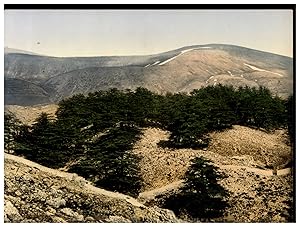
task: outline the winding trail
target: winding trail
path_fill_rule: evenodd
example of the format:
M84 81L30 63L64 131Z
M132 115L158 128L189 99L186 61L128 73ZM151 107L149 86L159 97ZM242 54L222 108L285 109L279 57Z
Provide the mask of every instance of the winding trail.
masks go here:
M180 181L176 181L162 187L158 188L148 191L143 192L139 194L138 198L142 200L144 199L149 200L149 199L153 199L158 195L166 193L176 189L182 186L183 186L183 180L178 180Z
M248 172L252 172L258 175L268 176L272 176L273 174L273 170L265 170L257 168L243 166L231 165L219 165L217 166L221 169L239 170L243 170ZM291 173L291 168L284 168L286 169L281 169L277 171L277 175L286 175L290 173Z
M156 196L170 192L179 188L184 185L183 184L184 180L180 180L171 183L162 187L140 193L138 197L141 201L146 200L151 200L155 198ZM217 166L221 169L238 170L243 170L247 172L251 172L261 176L273 176L273 170L265 170L257 168L243 166L233 165L215 165ZM290 173L291 173L291 168L286 168L277 171L277 175L286 175Z
M69 173L46 167L33 162L21 157L5 153L4 155L5 159L15 161L40 170L41 171L57 176L69 179L69 180L76 181L80 182L87 190L97 193L120 199L123 199L135 206L144 207L140 202L129 196L124 195L120 193L111 192L103 189L92 186L91 182L89 182L83 178L74 173ZM156 196L176 189L183 185L183 180L180 180L156 189L140 193L138 198L142 200L145 199L151 199L156 197ZM273 176L273 170L264 170L257 168L241 166L233 165L216 165L221 169L238 170L242 170L264 176ZM291 172L291 168L286 168L277 171L277 175L286 175Z

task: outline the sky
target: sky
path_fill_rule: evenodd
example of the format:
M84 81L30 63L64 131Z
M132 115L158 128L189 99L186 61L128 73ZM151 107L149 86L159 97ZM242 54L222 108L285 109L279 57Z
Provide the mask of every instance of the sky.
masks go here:
M25 50L52 56L101 56L154 54L190 45L203 45L212 43L231 44L260 50L292 57L293 51L293 23L291 10L5 10L4 17L4 43L6 47Z

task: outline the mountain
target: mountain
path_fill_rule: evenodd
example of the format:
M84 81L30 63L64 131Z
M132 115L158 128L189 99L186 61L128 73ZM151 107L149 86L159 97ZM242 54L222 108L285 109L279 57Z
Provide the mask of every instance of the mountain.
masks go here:
M5 104L9 103L11 105L16 105L20 103L22 103L22 105L27 105L44 104L52 102L48 94L42 87L35 84L29 81L24 80L20 79L9 78L5 78L4 82L5 90Z
M140 85L158 93L173 92L188 92L203 86L214 85L218 83L232 85L236 87L247 85L253 87L264 86L269 88L273 93L285 98L293 92L293 59L288 57L242 47L230 45L215 44L189 46L155 55L135 56L113 56L91 57L55 57L31 55L19 53L5 54L5 79L21 80L25 83L29 82L40 88L40 90L26 86L20 86L16 91L21 92L24 87L29 88L23 92L33 94L38 90L37 97L32 101L28 101L28 97L13 99L14 93L7 94L8 89L5 89L5 96L11 96L5 99L6 104L24 105L56 102L64 98L80 93L86 94L98 90L104 90L114 87L121 89L134 89Z
M39 54L32 52L19 49L9 48L10 47L5 47L4 50L4 54L18 53L22 54L35 55L41 55Z

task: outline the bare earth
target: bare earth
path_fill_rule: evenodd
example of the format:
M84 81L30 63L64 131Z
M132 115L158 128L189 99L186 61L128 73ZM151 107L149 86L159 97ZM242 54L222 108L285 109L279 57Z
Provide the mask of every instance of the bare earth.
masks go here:
M48 114L53 117L55 117L55 113L58 107L58 106L54 104L49 104L51 105L44 105L28 106L8 105L5 106L5 110L12 113L24 124L30 125L34 123L35 119L43 112L47 113Z
M180 222L171 211L154 207L146 207L135 199L129 196L112 192L92 186L89 182L74 174L67 173L45 167L17 156L5 154L5 183L4 210L4 221L7 222L106 222Z
M271 134L241 126L234 126L233 128L220 133L211 133L212 141L207 150L179 149L170 149L158 147L157 144L160 140L167 140L169 135L168 132L153 128L144 129L144 134L141 140L136 143L133 151L142 158L140 165L142 169L142 174L144 177L145 185L144 190L146 191L162 187L168 184L181 179L184 175L190 161L195 157L202 156L210 160L218 166L234 165L240 167L234 167L241 169L247 167L254 168L261 168L254 171L260 171L266 175L272 175L272 169L263 170L267 164L274 163L279 159L277 156L288 157L282 160L287 161L291 153L291 148L285 144L283 132L276 132ZM258 148L264 148L263 153ZM230 147L220 145L224 143ZM267 158L268 162L265 161Z
M285 144L285 139L283 131L278 131L271 134L241 126L236 126L224 132L212 134L212 145L206 150L180 149L164 149L157 146L157 142L167 139L169 134L159 129L153 128L144 129L144 136L135 145L134 152L142 158L140 165L145 185L143 191L139 196L139 200L148 205L160 205L162 199L177 191L182 184L182 180L191 160L195 157L201 156L211 160L213 164L219 168L228 177L220 182L224 187L228 189L231 195L229 201L231 206L226 212L225 218L220 221L247 222L285 222L284 216L288 207L286 203L291 200L291 196L293 188L292 177L290 168L279 169L276 176L273 175L273 169L266 168L266 164L278 161L275 151L272 147L276 147L279 154L285 157L290 157L291 148ZM227 153L221 148L217 152L215 143L225 138L227 139L226 144L238 145L242 148ZM264 147L266 153L261 153L256 147ZM263 162L268 158L269 162ZM265 155L268 151L270 154ZM250 137L252 139L247 142Z

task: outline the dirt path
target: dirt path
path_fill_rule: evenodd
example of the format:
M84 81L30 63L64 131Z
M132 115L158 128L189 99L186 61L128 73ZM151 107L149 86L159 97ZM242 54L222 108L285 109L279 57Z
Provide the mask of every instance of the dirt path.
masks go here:
M68 173L53 169L40 165L36 163L20 157L14 155L8 154L5 153L4 156L6 160L12 160L16 162L21 163L30 167L39 169L39 170L59 177L66 178L70 180L78 182L81 187L85 190L99 194L119 199L123 199L135 206L141 207L145 207L145 206L132 197L119 193L115 192L111 192L100 188L94 187L91 182L88 181L74 173Z
M131 197L118 193L112 192L99 188L92 186L91 182L88 181L74 173L68 173L46 167L18 156L13 155L9 154L4 154L5 159L9 159L26 165L40 170L51 174L57 176L69 179L69 180L78 181L87 190L105 195L116 198L123 199L135 206L143 207L143 205L136 200ZM155 196L168 192L180 187L184 180L180 180L156 189L148 191L143 192L139 194L139 199L148 199L155 198ZM272 170L263 170L258 168L254 168L242 166L232 165L219 165L218 167L221 169L239 170L243 170L248 172L252 172L259 175L268 176L272 176L273 174ZM285 175L291 173L291 168L285 168L287 169L278 170L277 175Z
M219 165L218 167L221 169L239 170L243 170L248 172L252 172L259 175L268 176L272 176L273 174L273 170L265 170L257 168L243 166L231 165ZM290 173L291 172L291 168L286 168L277 171L277 175L286 175Z
M179 180L165 186L151 190L140 193L138 198L142 201L145 200L151 200L155 198L157 196L163 194L179 188L179 187L183 185L183 180ZM265 170L257 168L249 167L234 165L218 165L219 169L224 169L244 171L251 172L257 174L261 176L273 176L273 171L271 170ZM277 175L286 175L290 173L291 172L291 168L286 168L277 171Z
M143 192L139 194L138 198L142 200L145 199L150 200L148 199L153 199L158 195L171 191L178 188L183 185L183 180L179 180L172 183L159 188L157 188L153 190Z

